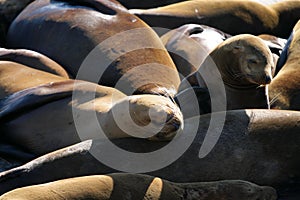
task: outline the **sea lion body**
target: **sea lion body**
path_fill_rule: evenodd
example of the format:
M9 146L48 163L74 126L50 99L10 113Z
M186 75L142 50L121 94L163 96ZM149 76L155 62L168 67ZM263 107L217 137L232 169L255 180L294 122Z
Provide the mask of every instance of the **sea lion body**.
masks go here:
M289 0L287 1L279 1L275 3L269 5L269 7L277 13L277 16L279 16L279 20L278 25L274 28L273 35L285 38L288 38L294 27L298 21L300 17L300 1Z
M258 35L261 34L269 34L284 38L288 37L294 25L300 17L300 5L299 1L285 1L269 5L265 5L255 1L232 1L214 0L210 1L200 0L191 0L155 8L147 9L131 9L130 12L137 15L152 27L163 27L172 29L188 23L202 24L214 27L227 33L234 35L246 33Z
M89 176L66 179L44 184L20 188L9 192L1 196L0 200L7 200L11 199L28 200L54 199L61 200L65 199L72 200L86 199L95 200L109 200L142 199L178 200L213 200L217 199L246 200L256 200L260 198L271 200L276 200L276 192L272 187L260 186L244 181L233 180L231 181L222 181L198 183L175 183L156 177L146 175L134 174L117 174L99 175Z
M268 84L271 82L275 66L272 54L270 50L263 40L255 36L247 34L243 34L231 37L218 45L209 55L202 64L197 72L190 75L185 79L193 86L198 86L206 88L209 87L216 88L221 87L217 84L223 83L225 88L225 93L213 98L219 98L226 99L227 103L227 109L229 110L233 109L252 108L268 108L268 97L265 88L259 86ZM183 80L181 88L184 89L186 84ZM220 78L222 80L215 81Z
M284 50L285 45L287 42L287 40L282 38L277 37L272 35L264 34L262 34L257 37L259 37L267 44L271 51L273 56L274 65L276 66L273 73L273 76L275 76L279 70L279 65L277 65L279 58Z
M288 45L287 49L288 53L283 55L286 59L285 63L279 71L277 75L272 82L269 87L269 92L271 103L271 108L284 109L300 110L300 92L299 94L300 85L299 76L300 78L299 65L299 52L300 44L299 46L300 36L300 22L298 22L294 28L291 38L291 42L286 45Z
M209 125L212 118L211 114L201 115L201 120L197 117L189 119L185 122L185 127L180 137L192 142L186 151L175 161L169 165L161 168L152 172L146 172L148 174L172 181L177 182L196 182L235 179L239 179L253 182L262 185L269 185L278 188L281 186L286 187L300 178L299 170L300 162L298 154L299 150L299 143L300 139L299 134L300 126L299 121L300 113L293 111L269 110L237 110L225 112L215 113L216 120L226 113L226 120L224 126L217 125L214 130L223 130L216 144L208 154L204 157L199 157L199 150L203 147ZM87 175L112 173L118 171L103 163L101 159L96 159L94 155L99 155L108 150L104 148L108 141L96 140L88 140L78 144L55 151L40 157L19 167L0 173L0 180L1 186L0 191L2 194L8 191L19 187L48 182L66 178ZM133 138L125 138L121 139L113 140L114 144L131 152L142 153L151 152L164 147L168 143L164 142L153 142L145 140ZM118 157L118 162L132 169L137 169L138 165L134 164L134 158L128 157L120 158L116 154L110 154L111 158ZM174 152L166 151L158 157L160 161L168 159ZM196 123L199 123L198 129L196 137L191 133ZM144 161L143 165L150 165L154 160L149 158ZM178 145L174 149L178 149Z
M100 83L101 85L114 87L121 77L127 74L122 83L128 88L121 90L127 94L137 93L158 93L162 94L167 91L170 95L174 95L180 83L178 73L175 66L156 33L142 21L137 17L129 13L128 10L115 1L101 0L88 0L71 2L67 0L59 0L55 1L45 0L37 0L26 7L14 21L9 29L7 40L7 46L15 48L24 48L34 50L43 53L63 66L74 79L84 61L93 63L88 63L89 69L84 71L84 75L76 78ZM92 49L96 55L89 60L85 60L91 52L93 56ZM148 69L147 73L139 68L141 66ZM94 78L95 74L100 76ZM129 92L125 90L129 88Z

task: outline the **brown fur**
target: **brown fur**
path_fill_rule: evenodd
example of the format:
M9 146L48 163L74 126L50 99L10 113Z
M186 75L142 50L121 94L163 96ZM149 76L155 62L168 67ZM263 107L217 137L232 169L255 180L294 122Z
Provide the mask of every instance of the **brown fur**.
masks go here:
M209 84L214 85L218 78L216 70L220 73L225 86L226 97L220 94L217 98L225 98L227 101L227 110L243 108L268 108L268 102L266 92L264 87L257 88L261 85L265 85L269 83L266 79L268 75L270 82L272 78L272 73L274 66L272 54L266 44L259 38L255 36L245 34L232 37L223 42L214 49L203 63L197 72L188 77L187 78L191 85L205 87ZM200 77L205 73L211 73L215 79L211 80L207 83L204 82L205 77ZM216 85L215 87L220 87Z
M300 47L300 22L298 22L294 28L294 35L290 45L288 49L288 54L287 59L284 65L272 82L269 87L269 92L271 103L271 108L284 109L300 110L300 91L299 93L300 85L300 65L299 61Z
M291 0L277 3L268 6L254 1L237 0L237 1L212 0L208 1L204 0L191 0L151 9L132 9L131 13L136 14L144 20L150 25L154 27L163 27L171 29L187 23L205 24L219 29L227 33L234 35L243 33L260 34L269 34L284 38L288 37L295 23L300 17L300 2Z
M7 42L8 46L15 48L22 48L33 49L46 55L60 64L75 78L82 63L90 52L100 43L104 46L98 50L97 61L94 57L94 65L89 65L90 69L85 71L85 76L81 79L97 82L102 85L114 87L123 75L123 80L122 84L127 87L121 91L130 95L134 92L135 94L146 93L158 93L163 94L167 92L173 97L176 92L180 83L180 81L177 70L169 55L158 37L153 30L137 17L129 13L128 10L115 1L105 0L94 0L74 1L62 0L58 1L42 0L37 0L24 9L11 25L8 33ZM95 80L90 79L100 71L104 71L103 76L99 77ZM142 65L148 68L147 74L144 70L133 70ZM107 44L101 43L115 36L112 43ZM133 32L136 30L134 35L124 34L125 31ZM154 63L160 64L161 68L158 68ZM122 37L116 34L124 33ZM138 50L131 50L137 46ZM77 5L84 6L78 9ZM107 63L103 62L107 59ZM90 75L86 75L89 71Z

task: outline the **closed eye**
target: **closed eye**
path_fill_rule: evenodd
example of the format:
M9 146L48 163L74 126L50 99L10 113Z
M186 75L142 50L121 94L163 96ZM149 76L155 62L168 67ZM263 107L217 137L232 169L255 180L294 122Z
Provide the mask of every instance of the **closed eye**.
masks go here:
M259 62L257 60L253 59L248 59L247 62L251 64L257 64Z

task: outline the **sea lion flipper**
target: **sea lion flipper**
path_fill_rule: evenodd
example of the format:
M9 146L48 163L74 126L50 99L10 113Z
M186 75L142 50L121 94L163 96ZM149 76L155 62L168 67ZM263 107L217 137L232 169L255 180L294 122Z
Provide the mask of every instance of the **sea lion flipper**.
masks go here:
M72 95L72 89L73 81L63 81L63 83L69 83L68 85L64 84L64 85L59 82L57 83L52 83L39 86L23 90L15 93L0 101L0 123L3 123L8 120L15 117L14 116L27 111L45 104L52 101L60 99L65 98Z

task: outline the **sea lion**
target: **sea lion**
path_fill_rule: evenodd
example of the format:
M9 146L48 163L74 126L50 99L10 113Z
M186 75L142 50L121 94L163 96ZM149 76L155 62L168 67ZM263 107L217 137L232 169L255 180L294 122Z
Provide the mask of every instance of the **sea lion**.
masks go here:
M269 92L271 103L271 108L282 109L300 110L300 95L299 91L300 85L299 76L300 78L299 65L298 61L299 59L299 52L300 44L299 46L300 36L300 24L299 20L294 29L291 37L291 41L288 48L287 59L285 63L278 73L277 75L269 86ZM282 55L285 57L287 55Z
M161 36L161 39L169 52L176 66L178 71L181 75L185 77L196 71L200 66L205 59L214 48L219 44L232 36L217 29L208 26L195 24L186 24L176 29L172 30ZM270 49L273 54L274 64L276 65L278 59L287 41L284 39L276 37L272 35L262 34L258 35L267 45Z
M47 72L67 78L69 78L69 77L66 71L59 64L47 57L41 54L40 53L25 49L10 49L0 48L0 60L3 60L15 62L28 66L32 68Z
M115 159L119 163L119 167L134 172L150 165L167 161L173 157L179 152L178 158L169 164L154 171L145 173L175 182L196 182L235 179L247 180L262 185L268 185L278 188L282 186L286 187L300 180L300 174L299 170L300 164L299 152L300 148L300 125L299 121L300 113L295 111L269 110L260 109L256 110L238 110L215 113L199 116L186 120L183 132L177 139L183 139L168 149L162 149L169 143L165 142L151 142L143 139L127 138L113 140L113 142L121 148L131 152L120 158L119 151L109 152L106 147L107 140L88 140L66 148L55 151L40 157L19 167L0 173L0 194L19 187L48 182L66 178L87 175L112 173L119 171L103 163L104 160L96 159L94 155L108 154L110 159ZM216 137L207 131L210 126L214 126L214 131L222 131L215 146L209 151L205 145L205 138ZM213 118L219 120L225 113L226 117L225 124L209 124ZM149 158L145 152L154 152L160 150L157 156ZM191 142L187 150L181 149L185 140ZM196 125L197 132L193 132ZM141 157L145 159L140 163ZM138 160L135 153L138 153Z
M179 76L175 66L166 50L155 32L135 15L130 14L128 10L114 0L86 0L82 1L56 0L37 0L32 3L23 10L13 22L9 29L7 39L7 46L14 48L24 48L34 50L42 53L62 65L71 76L98 83L105 86L114 87L121 77L123 82L119 84L126 88L118 88L128 95L149 93L154 94L167 94L174 96L180 83ZM78 76L79 68L85 63L89 66L83 70Z
M284 38L288 37L294 25L300 17L300 1L285 1L269 5L265 5L256 1L246 1L242 0L238 1L210 0L212 1L200 0L191 0L151 9L131 9L130 12L137 15L152 27L162 27L171 29L176 28L184 24L192 23L208 25L216 28L232 35L247 33L258 35L259 34L269 34Z
M14 199L25 200L31 200L54 199L61 200L65 199L72 200L86 199L95 200L115 200L136 199L171 200L214 200L219 199L242 200L255 200L259 199L276 200L277 198L276 192L273 188L265 186L259 186L249 182L237 180L196 183L176 183L167 181L157 177L137 174L117 174L98 175L79 177L61 180L44 184L25 187L14 190L0 196L0 200L10 200Z
M227 109L229 110L233 109L252 108L268 108L268 98L265 87L259 87L262 85L266 85L270 83L272 79L272 75L275 67L272 54L269 48L259 37L247 34L243 34L234 36L226 40L217 46L209 55L202 64L197 72L192 74L186 78L192 86L219 88L217 81L220 77L225 87L225 93L214 97L215 98L227 99ZM181 88L185 89L185 83L183 80ZM221 76L217 76L219 72Z
M66 146L79 142L83 139L94 138L101 138L106 137L111 138L132 137L134 136L148 138L152 140L171 140L177 132L181 130L183 125L183 121L181 113L177 105L168 98L163 96L153 95L137 95L127 96L116 89L82 81L67 80L54 82L19 91L4 99L0 104L1 108L0 116L1 128L1 136L11 143L15 144L36 155L41 155ZM78 120L84 120L79 124ZM100 124L101 128L97 128Z
M185 77L196 71L204 60L213 49L227 38L231 37L230 35L218 30L214 28L203 25L193 24L186 24L176 29L172 30L161 36L161 40L162 40L166 48L169 52L176 66L179 73L184 77Z

